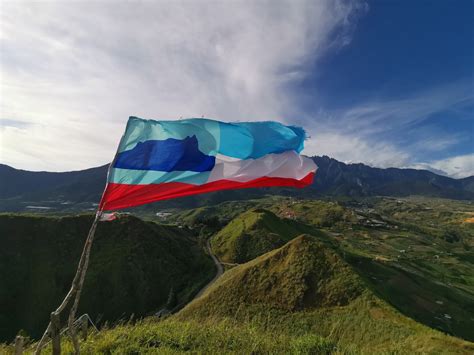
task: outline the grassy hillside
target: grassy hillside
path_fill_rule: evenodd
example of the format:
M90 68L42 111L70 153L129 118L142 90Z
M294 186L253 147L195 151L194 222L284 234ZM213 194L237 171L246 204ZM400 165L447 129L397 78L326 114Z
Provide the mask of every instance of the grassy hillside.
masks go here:
M213 251L222 261L232 263L242 263L253 259L258 256L281 246L293 238L303 233L319 233L313 228L305 225L288 219L281 219L271 212L263 209L252 209L236 217L216 234L211 238L211 246Z
M319 236L321 240L336 247L345 258L365 279L375 292L404 314L426 325L474 342L474 266L474 224L472 220L474 213L474 205L470 202L414 197L401 199L387 198L372 198L360 200L347 199L339 202L272 197L267 199L248 201L246 205L241 202L235 202L235 207L226 202L219 219L233 220L217 234L222 240L221 255L236 255L236 250L245 250L234 240L243 240L255 250L262 252L282 244L271 244L272 237L278 236L277 243L285 242L286 222L313 228L308 233ZM257 216L251 211L235 217L236 212L246 208L267 208L282 219L268 218L274 228L267 228L264 224L252 223L252 216ZM198 209L203 220L214 218L217 207ZM190 211L174 215L178 222L183 214L192 215ZM248 237L246 229L250 230L249 234L258 235L255 239ZM258 250L258 242L266 247ZM295 235L302 233L301 229L296 229Z
M406 315L429 326L469 340L474 341L474 269L474 223L469 222L474 213L474 205L470 202L412 197L403 199L385 198L375 198L345 201L344 206L330 202L295 200L273 204L272 209L279 215L291 215L297 220L317 226L331 236L338 244L338 248L347 261L359 272L381 297Z
M301 236L291 241L281 248L266 254L252 261L229 270L200 298L189 305L177 315L175 319L186 320L228 318L257 322L263 330L295 336L306 335L316 335L325 338L343 348L353 348L360 351L434 351L449 351L453 352L474 351L474 344L451 338L420 324L402 315L373 293L364 280L334 252L310 236Z
M143 316L165 305L171 288L177 295L177 302L185 301L205 283L215 272L213 263L203 252L195 237L188 230L142 221L133 217L125 217L118 220L99 224L91 256L90 265L78 314L88 312L94 320L113 321L120 319L127 319L132 315ZM0 340L10 340L21 328L34 337L39 336L46 326L50 312L56 308L70 286L88 229L92 221L91 216L56 218L10 215L0 215L0 310Z

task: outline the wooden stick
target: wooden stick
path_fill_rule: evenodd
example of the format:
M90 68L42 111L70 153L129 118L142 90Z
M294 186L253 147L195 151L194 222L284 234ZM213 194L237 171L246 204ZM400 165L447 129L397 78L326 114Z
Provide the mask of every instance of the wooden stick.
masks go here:
M60 316L58 313L52 312L50 317L51 321L51 330L52 350L52 354L55 355L60 355L61 353L61 349L60 334L61 330L60 325Z
M23 353L23 349L24 339L21 335L17 335L15 339L15 355L22 355Z
M73 296L76 296L68 318L69 328L70 334L72 339L76 354L79 354L79 345L74 326L74 318L78 305L88 265L90 252L97 224L102 214L102 203L108 184L111 169L117 158L120 146L119 144L112 162L109 166L107 172L106 184L100 200L98 209L96 213L94 221L89 231L78 266L75 276L72 283L71 288L61 304L54 313L58 315L58 320L60 314L69 303ZM46 342L48 335L50 335L52 326L51 321L47 327L35 350L35 355L39 355ZM124 135L122 135L122 140L124 139Z
M97 211L94 221L89 231L81 256L76 273L69 291L60 305L53 313L59 317L61 313L64 309L69 303L72 299L72 297L76 294L77 303L78 303L77 292L80 285L82 288L82 284L85 277L85 272L87 269L86 263L88 263L91 246L97 224L103 211ZM50 322L47 328L39 342L35 351L35 355L41 354L42 349L46 342L48 335L52 336L52 322Z
M88 336L88 321L89 323L88 317L83 317L81 326L82 336L83 340L86 341Z
M75 316L79 302L83 286L84 281L88 266L90 257L90 253L95 234L96 227L102 213L101 211L98 211L94 221L89 232L89 234L85 244L85 256L83 264L81 268L81 272L76 289L74 302L69 314L68 321L69 332L71 337L76 354L79 354L80 350L76 332L74 324Z

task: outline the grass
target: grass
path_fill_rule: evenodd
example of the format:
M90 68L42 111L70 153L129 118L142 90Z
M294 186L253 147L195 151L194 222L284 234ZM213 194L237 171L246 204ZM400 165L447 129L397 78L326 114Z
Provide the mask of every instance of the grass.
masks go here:
M100 333L90 336L88 340L81 343L81 354L181 354L185 352L215 354L252 354L282 353L305 354L330 354L337 350L337 344L314 334L307 334L298 336L272 333L263 329L256 323L241 323L228 319L220 320L216 319L203 321L177 321L173 319L168 319L160 322L146 320L131 324L120 325L111 329L103 329ZM62 341L62 350L67 354L72 353L73 349L67 338ZM13 348L9 346L0 347L0 352L7 354L13 354ZM26 353L32 353L35 344L31 344ZM46 352L51 350L47 347Z

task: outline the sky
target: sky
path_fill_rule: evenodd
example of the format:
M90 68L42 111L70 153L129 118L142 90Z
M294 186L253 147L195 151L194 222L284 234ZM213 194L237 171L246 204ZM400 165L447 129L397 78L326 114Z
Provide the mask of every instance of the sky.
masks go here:
M251 121L274 120L304 127L310 136L304 151L305 155L326 155L347 163L361 162L375 167L406 167L425 169L456 178L474 175L474 1L383 0L375 1L351 0L197 1L10 1L0 0L0 162L20 169L58 171L77 170L101 165L111 161L129 116L157 119L204 117L228 121Z

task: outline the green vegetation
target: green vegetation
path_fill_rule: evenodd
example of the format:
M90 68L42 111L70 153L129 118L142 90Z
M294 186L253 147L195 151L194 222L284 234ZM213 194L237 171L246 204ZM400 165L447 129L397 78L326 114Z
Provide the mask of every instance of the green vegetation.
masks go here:
M176 303L185 302L193 295L213 276L215 271L213 263L203 252L196 239L189 231L175 227L146 223L134 217L125 217L115 221L99 224L91 256L90 265L83 292L79 312L89 313L94 320L111 321L128 318L132 315L139 317L157 310L166 305L171 288L176 292ZM44 331L51 311L55 309L68 290L74 274L83 244L92 220L91 216L57 218L5 215L0 215L0 222L0 306L0 339L9 341L21 328L33 337L37 337Z
M297 201L290 199L291 200L282 201L282 203L273 206L273 208L277 214L283 217L295 218L310 225L318 227L336 227L341 225L341 224L353 221L352 214L346 209L339 204L334 202L330 202L313 200L307 201Z

